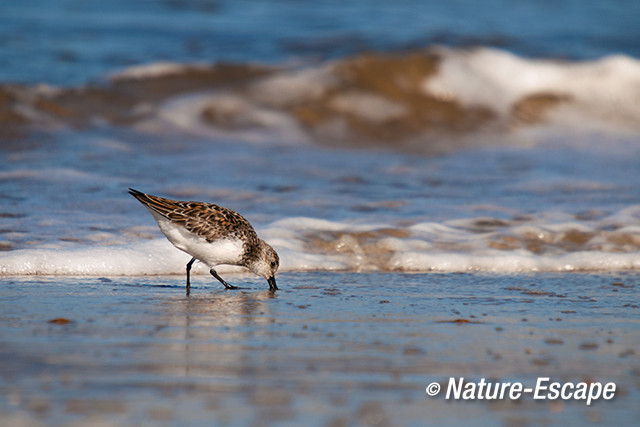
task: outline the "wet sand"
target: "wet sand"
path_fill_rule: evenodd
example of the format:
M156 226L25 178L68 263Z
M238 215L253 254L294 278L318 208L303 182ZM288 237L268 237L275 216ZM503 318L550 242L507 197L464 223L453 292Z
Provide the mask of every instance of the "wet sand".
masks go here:
M515 425L583 424L588 422L621 425L640 420L640 361L640 310L638 300L640 274L532 274L528 275L356 273L284 273L277 278L281 290L271 295L264 280L246 276L228 276L230 282L244 288L225 292L212 277L195 276L191 298L184 297L183 276L86 278L72 277L4 277L0 289L0 417L5 425L273 425L452 425L461 423ZM529 395L515 401L447 401L442 394L428 398L424 387L435 381L445 386L451 376L469 381L519 381L531 387L542 375L554 381L617 383L616 398L586 406L584 402L534 401Z

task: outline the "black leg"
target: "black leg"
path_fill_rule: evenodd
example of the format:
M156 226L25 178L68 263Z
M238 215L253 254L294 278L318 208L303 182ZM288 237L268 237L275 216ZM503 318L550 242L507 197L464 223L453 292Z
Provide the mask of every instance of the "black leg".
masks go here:
M229 284L223 279L219 276L217 272L212 268L210 270L210 274L216 278L218 280L224 285L226 289L236 289L238 288Z
M186 295L189 296L190 294L190 271L193 264L196 260L195 256L187 263L186 268L186 273L187 277L186 284Z

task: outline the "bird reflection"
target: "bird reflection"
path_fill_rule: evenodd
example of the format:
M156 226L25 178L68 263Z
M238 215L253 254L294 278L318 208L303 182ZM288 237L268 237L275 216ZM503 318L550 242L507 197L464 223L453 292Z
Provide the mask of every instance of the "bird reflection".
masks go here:
M255 346L260 345L261 339L253 339L270 333L268 325L276 323L272 312L271 301L278 298L273 290L259 292L228 292L222 291L206 295L195 295L173 299L162 303L162 309L167 315L167 326L163 330L163 339L171 343L168 350L173 353L171 366L165 366L174 374L182 374L188 376L230 376L241 375L254 365L250 359L255 356Z

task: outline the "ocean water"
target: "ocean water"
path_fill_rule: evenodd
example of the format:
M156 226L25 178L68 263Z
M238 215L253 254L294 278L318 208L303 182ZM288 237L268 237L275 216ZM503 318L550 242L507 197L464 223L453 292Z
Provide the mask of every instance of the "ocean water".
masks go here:
M219 422L237 425L283 420L299 425L305 414L316 413L315 424L385 424L388 416L402 424L419 423L428 407L444 421L456 414L488 423L519 423L518 406L449 406L444 402L429 404L412 394L426 382L454 375L531 379L543 373L572 380L607 379L606 366L625 391L613 406L526 406L526 423L615 421L637 416L637 300L640 240L640 2L619 0L607 2L541 1L354 2L232 1L52 2L36 1L0 4L0 316L2 365L0 409L17 425L98 421L109 424L186 419L205 424L211 410L230 405L230 412L216 412ZM220 267L225 279L244 288L236 294L222 293L203 265L194 265L194 300L183 298L184 269L189 256L175 249L161 234L149 213L126 192L129 187L168 198L214 202L242 213L281 255L278 298L260 292L267 284L236 267ZM273 362L282 353L260 337L273 335L264 323L293 322L275 335L282 348L294 347L296 356ZM323 331L322 342L339 353L317 354L310 332L297 331L297 319ZM186 405L171 414L149 403L159 397ZM103 396L106 389L132 396L145 391L137 404ZM281 372L291 363L297 367L283 383L268 376L269 368ZM516 341L503 340L493 333L516 325ZM209 326L235 334L226 348ZM344 318L356 331L342 336L334 318ZM101 370L111 362L119 367L113 384ZM170 351L148 366L144 359L164 348ZM477 337L496 339L496 346L479 347ZM68 326L46 323L57 316L72 320ZM246 364L234 362L233 353L244 348ZM339 391L362 391L362 397L349 400ZM202 355L210 351L224 357L222 365ZM281 385L285 391L270 401L268 390ZM66 393L56 400L48 392L60 385ZM437 323L450 318L470 321L467 325ZM251 408L244 419L236 413L248 401ZM225 365L236 369L236 377L221 375ZM363 331L370 340L359 347L357 331ZM203 323L181 335L192 318ZM91 350L102 339L114 347ZM479 353L486 353L487 364L474 364ZM329 417L334 406L342 407L343 416ZM468 310L476 304L489 305L490 311ZM389 350L380 358L368 358L378 349ZM485 313L491 320L471 330ZM52 350L43 360L34 349ZM251 390L253 380L266 390ZM412 335L426 328L435 334ZM203 378L216 378L210 389ZM268 347L264 359L256 349ZM292 390L307 396L297 401Z
M267 5L260 2L147 2L137 5L116 4L107 12L85 3L41 4L52 14L33 14L34 4L3 4L4 35L0 94L2 130L0 182L0 246L3 250L0 274L179 274L187 256L174 250L156 229L150 217L124 192L129 187L171 198L212 201L244 213L283 255L282 271L491 271L498 272L635 270L638 266L640 201L639 179L640 61L634 57L636 25L626 24L639 8L632 1L583 6L568 1L555 6L567 13L552 13L543 5L526 2L504 8L500 1L477 7L460 1L441 5L354 3L340 8L328 1L306 9L288 1ZM188 50L195 38L208 48ZM240 40L259 40L246 49ZM573 28L573 37L561 36Z
M252 62L314 61L347 56L367 50L395 51L441 44L457 46L480 45L505 48L523 55L585 59L600 57L614 52L639 57L637 18L640 14L640 7L634 0L616 0L604 3L561 0L556 2L491 0L481 4L467 0L441 2L406 0L391 3L377 0L343 2L328 0L302 5L298 2L286 0L267 2L251 0L229 1L191 0L175 1L147 0L133 3L122 0L113 1L108 6L95 2L33 0L28 2L4 2L0 16L0 38L3 44L0 60L0 82L48 83L67 86L94 80L119 68L159 61Z
M639 266L640 231L639 148L638 142L640 63L629 57L614 57L579 63L561 63L521 58L500 50L480 48L469 51L441 49L415 53L361 55L301 69L152 64L116 74L110 85L63 89L28 86L6 86L7 131L2 146L3 167L0 171L2 274L181 274L188 256L172 249L145 211L125 193L128 187L176 199L212 201L243 213L282 255L282 271L336 270L347 271L490 271L498 272L634 270ZM518 82L507 77L514 66L530 77ZM494 64L505 63L505 70L494 71ZM479 88L492 89L493 97L486 96ZM466 70L471 74L462 82L460 73Z
M163 236L148 213L125 192L130 187L174 198L214 201L243 213L281 254L281 271L337 270L342 271L491 271L498 272L635 270L638 266L640 191L634 183L640 179L635 147L594 147L580 151L551 145L529 148L474 149L439 157L322 148L184 137L176 147L176 135L140 136L137 132L99 132L61 132L44 140L32 140L4 154L8 161L2 172L2 274L87 274L91 275L182 274L189 256L175 249Z

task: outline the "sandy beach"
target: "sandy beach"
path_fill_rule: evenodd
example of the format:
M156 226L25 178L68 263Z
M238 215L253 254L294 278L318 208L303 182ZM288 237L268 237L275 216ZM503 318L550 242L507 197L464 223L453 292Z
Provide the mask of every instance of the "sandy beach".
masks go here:
M637 289L640 277L637 273L607 274L548 274L502 275L477 274L286 273L280 276L281 291L270 294L262 280L247 276L230 276L242 289L226 292L208 276L195 276L191 297L184 297L183 277L5 277L0 292L0 317L2 372L0 379L0 414L4 425L322 425L454 425L472 421L477 425L544 425L597 423L623 425L640 418L638 403L640 379ZM532 387L540 376L558 382L616 383L615 399L593 401L589 407L583 401L535 400L529 395L516 400L447 400L443 394L450 377L467 381L519 382ZM435 381L443 387L440 395L428 397L424 388Z

